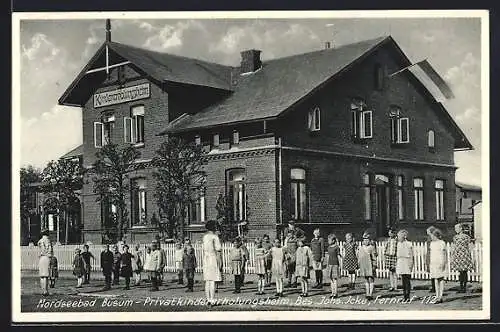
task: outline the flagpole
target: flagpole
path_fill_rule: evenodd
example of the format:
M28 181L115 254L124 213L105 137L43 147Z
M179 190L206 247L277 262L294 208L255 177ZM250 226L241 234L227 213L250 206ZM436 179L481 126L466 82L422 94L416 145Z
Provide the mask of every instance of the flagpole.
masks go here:
M403 68L387 76L390 77L391 77L397 74L414 66L417 65L422 62L426 60L426 59L420 61Z

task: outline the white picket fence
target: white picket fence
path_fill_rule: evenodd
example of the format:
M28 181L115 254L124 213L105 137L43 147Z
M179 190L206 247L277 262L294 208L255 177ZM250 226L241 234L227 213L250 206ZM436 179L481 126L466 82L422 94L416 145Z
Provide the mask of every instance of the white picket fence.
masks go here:
M412 274L412 279L430 279L427 263L427 248L428 244L425 242L413 242L414 260L415 264ZM75 249L83 247L80 245L62 245L54 247L54 255L57 257L60 270L71 270ZM36 246L32 247L23 246L21 249L21 266L22 270L38 270L39 249ZM476 242L472 251L472 256L474 269L468 273L468 281L482 281L482 246L481 242ZM384 242L376 242L377 254L377 269L376 273L378 278L389 278L389 272L386 266L384 258ZM170 272L175 272L175 244L162 244L167 257L165 271ZM102 245L89 245L89 250L94 256L96 260L92 260L92 271L100 271L100 254L102 250ZM222 245L223 253L223 268L225 273L230 273L231 266L229 259L229 252L232 247L232 243L225 243ZM255 251L255 244L250 242L247 246L250 258L247 264L247 273L254 273ZM193 244L197 261L197 265L196 272L202 273L203 258L201 242ZM447 242L448 266L448 273L447 280L458 281L459 272L451 270L450 266L451 258L451 244ZM147 245L141 244L140 247L143 261ZM339 242L340 249L342 256L344 252L343 242ZM342 269L340 274L347 276L347 271Z

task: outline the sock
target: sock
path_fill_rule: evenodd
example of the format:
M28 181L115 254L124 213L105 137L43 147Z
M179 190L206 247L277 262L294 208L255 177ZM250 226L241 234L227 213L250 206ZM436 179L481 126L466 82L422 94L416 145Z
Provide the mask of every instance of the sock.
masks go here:
M304 293L307 294L308 292L308 281L304 279L303 281L304 285Z
M337 279L336 281L335 279L331 281L331 289L332 295L336 295L337 293Z
M374 281L370 281L369 283L370 289L369 287L370 291L370 297L373 293L374 287Z
M369 290L370 288L369 281L365 281L366 296L367 295L369 295Z

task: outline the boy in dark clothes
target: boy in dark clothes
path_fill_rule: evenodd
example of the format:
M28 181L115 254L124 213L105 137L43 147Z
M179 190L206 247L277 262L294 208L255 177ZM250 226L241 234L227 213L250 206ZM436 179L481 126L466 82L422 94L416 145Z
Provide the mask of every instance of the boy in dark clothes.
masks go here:
M113 266L113 254L109 249L109 245L105 245L104 250L101 254L101 266L105 280L105 286L103 290L107 290L111 289L111 277Z
M187 279L187 288L186 292L193 292L194 280L194 276L197 263L194 249L191 245L191 243L186 241L183 258L183 266L185 275Z
M119 285L119 280L121 261L121 254L118 250L118 246L114 244L113 249L113 270L112 268L113 274L113 285Z
M320 229L315 229L313 232L314 237L311 241L310 247L312 252L313 260L312 264L315 273L316 283L312 288L323 288L323 265L325 253L325 246L324 239L320 235Z
M91 258L95 259L92 253L89 252L89 247L86 243L83 247L83 251L81 254L86 264L85 266L85 270L83 284L89 284L90 280L91 266Z
M124 244L123 247L124 252L121 256L121 276L125 278L125 285L124 290L129 290L130 288L130 279L132 275L132 255L128 251L129 248L127 244Z

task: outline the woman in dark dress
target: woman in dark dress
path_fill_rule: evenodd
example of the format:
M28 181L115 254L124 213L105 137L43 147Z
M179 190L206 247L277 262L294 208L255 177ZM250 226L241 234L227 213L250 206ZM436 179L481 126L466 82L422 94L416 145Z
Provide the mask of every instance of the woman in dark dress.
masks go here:
M121 276L125 278L125 285L124 290L129 290L130 288L130 279L132 276L132 259L133 257L131 253L128 252L129 248L127 244L124 244L123 247L124 252L121 256L121 267L120 272Z

